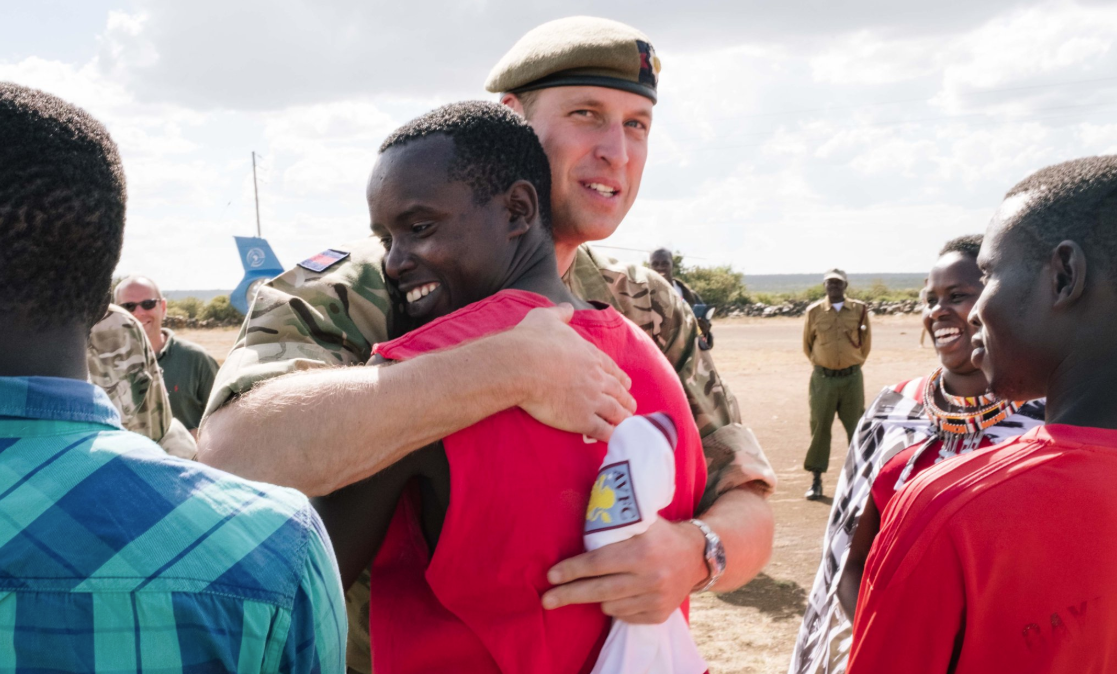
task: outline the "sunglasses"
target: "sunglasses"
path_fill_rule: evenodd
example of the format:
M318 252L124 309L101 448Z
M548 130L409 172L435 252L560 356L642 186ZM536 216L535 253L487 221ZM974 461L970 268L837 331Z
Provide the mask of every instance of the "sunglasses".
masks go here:
M137 308L141 307L145 310L149 311L155 308L159 304L160 300L156 299L146 299L139 302L126 302L119 305L130 313L134 313Z

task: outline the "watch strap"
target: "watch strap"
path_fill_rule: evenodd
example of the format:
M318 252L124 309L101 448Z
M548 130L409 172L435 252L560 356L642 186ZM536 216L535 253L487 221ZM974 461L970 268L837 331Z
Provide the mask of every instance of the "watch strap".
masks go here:
M692 590L692 593L699 593L707 591L719 580L725 569L724 554L724 549L719 536L705 523L698 519L690 519L689 522L698 528L703 534L705 538L705 545L704 556L709 574L705 583L699 588Z

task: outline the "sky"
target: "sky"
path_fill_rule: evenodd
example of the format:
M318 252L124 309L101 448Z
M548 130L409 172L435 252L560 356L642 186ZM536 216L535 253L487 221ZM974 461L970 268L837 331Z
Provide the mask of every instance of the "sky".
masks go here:
M231 236L256 234L251 154L256 151L262 231L285 266L369 235L364 185L381 141L392 129L440 104L466 99L496 99L482 88L491 67L529 28L574 13L606 16L647 32L663 64L647 167L637 202L616 234L601 243L620 258L636 261L660 245L681 251L687 264L728 264L747 274L811 273L838 266L855 273L920 272L930 267L941 244L953 236L981 232L1007 189L1038 168L1075 157L1117 153L1117 2L1093 2L822 0L692 0L686 3L479 0L386 2L379 0L85 0L79 2L0 0L0 79L34 86L79 104L104 122L120 147L130 190L125 243L118 273L150 274L166 289L232 288L243 275Z

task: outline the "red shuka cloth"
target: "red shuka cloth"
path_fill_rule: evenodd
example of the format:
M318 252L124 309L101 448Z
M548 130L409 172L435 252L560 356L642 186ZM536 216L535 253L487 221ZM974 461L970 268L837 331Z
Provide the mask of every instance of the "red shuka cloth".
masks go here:
M371 569L370 624L374 670L379 674L443 671L521 674L589 672L611 625L598 605L574 605L546 612L541 605L541 595L551 587L545 573L559 561L582 553L584 521L590 490L608 446L539 424L519 408L513 407L443 439L451 476L451 501L432 560L422 535L413 494L402 498L382 547ZM676 490L673 502L658 514L671 522L693 517L705 486L706 470L701 441L677 374L648 336L611 308L575 312L570 327L611 357L630 377L638 414L667 412L680 432L676 453ZM405 360L420 354L456 345L515 326L532 308L553 306L545 297L522 291L506 290L435 321L396 340L377 345L375 352L390 360Z
M848 672L855 674L880 672L982 674L999 671L1020 674L1098 674L1117 671L1117 563L1117 496L1113 490L1117 469L1117 431L1050 424L1003 443L950 460L924 472L897 493L887 511L869 557L860 592Z

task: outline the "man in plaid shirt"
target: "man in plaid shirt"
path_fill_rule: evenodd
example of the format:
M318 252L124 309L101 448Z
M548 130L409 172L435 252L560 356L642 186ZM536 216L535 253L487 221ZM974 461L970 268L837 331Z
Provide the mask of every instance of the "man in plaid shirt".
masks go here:
M170 456L147 438L124 430L105 392L88 382L86 343L90 328L105 313L111 278L122 245L125 204L124 177L116 147L102 126L82 110L36 90L0 82L0 317L4 326L0 333L0 672L326 672L343 672L346 621L336 562L320 521L300 492L251 482Z

